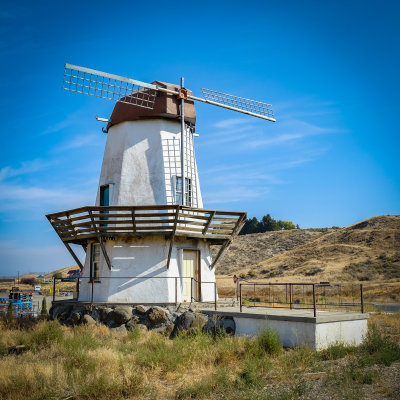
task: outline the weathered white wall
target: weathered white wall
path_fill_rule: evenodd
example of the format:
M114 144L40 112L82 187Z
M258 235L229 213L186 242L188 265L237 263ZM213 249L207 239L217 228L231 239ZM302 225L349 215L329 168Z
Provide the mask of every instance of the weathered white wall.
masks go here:
M139 121L127 121L114 126L109 129L100 177L99 186L113 184L112 196L110 200L110 205L121 206L150 205L162 205L175 204L174 176L181 176L180 167L180 122L163 119L152 119ZM193 205L202 209L203 205L192 143L192 136L188 132L187 145L187 155L185 173L187 178L192 173L193 193L196 197ZM96 205L100 205L99 191L98 189Z
M325 323L320 323L316 325L316 349L323 349L334 343L343 343L351 345L357 345L361 344L367 333L367 319L359 319L361 320L340 321Z
M292 320L288 321L282 320L251 318L243 318L234 316L234 320L236 324L236 334L241 335L254 336L267 328L271 328L278 332L281 338L284 347L294 347L304 345L308 345L311 349L320 350L324 349L336 343L342 343L346 345L357 345L361 344L367 332L367 318L341 321L317 323L313 322L301 322Z
M182 302L182 271L183 249L200 250L202 282L212 282L202 284L202 301L214 301L214 287L215 277L214 270L210 270L211 258L208 244L200 240L187 240L176 238L172 252L169 270L166 268L169 246L170 242L163 237L146 237L141 239L119 240L110 240L105 243L106 250L112 264L112 270L110 271L101 252L100 258L101 262L101 272L99 282L93 284L94 290L93 302L138 303L165 303ZM87 278L83 278L80 289L79 301L90 301L92 285ZM90 256L89 245L83 272L83 277L90 277ZM149 277L144 279L130 277ZM177 283L177 292L174 288Z
M309 323L290 321L275 320L263 319L247 318L233 317L236 324L236 334L241 335L254 336L268 328L271 328L278 332L281 338L284 347L293 347L305 344L311 348L315 348L315 324Z

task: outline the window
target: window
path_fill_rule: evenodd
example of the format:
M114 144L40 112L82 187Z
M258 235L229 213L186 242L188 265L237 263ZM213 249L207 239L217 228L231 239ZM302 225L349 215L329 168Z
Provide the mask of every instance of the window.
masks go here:
M98 283L100 276L100 244L98 243L92 243L90 249L90 281L97 281Z
M102 185L104 186L100 186L100 206L109 206L110 202L110 186L108 185ZM107 210L103 211L103 214L108 214L109 212L110 211ZM105 217L101 217L100 219L102 220L106 220L109 218ZM102 224L99 226L107 226L107 224Z
M188 206L192 206L192 186L191 179L185 177L185 205ZM182 204L182 177L177 176L176 179L176 203L178 204Z
M110 186L108 185L103 185L105 186L100 186L100 206L109 206L110 204Z

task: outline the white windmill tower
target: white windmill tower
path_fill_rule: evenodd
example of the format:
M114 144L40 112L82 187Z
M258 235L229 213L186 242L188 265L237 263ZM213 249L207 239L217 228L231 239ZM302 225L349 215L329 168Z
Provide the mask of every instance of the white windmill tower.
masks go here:
M204 98L195 97L184 86L182 77L180 86L155 81L150 84L86 68L65 64L64 89L116 101L110 120L99 119L107 123L107 138L95 206L89 206L48 215L48 219L83 272L79 296L80 301L116 303L151 303L162 304L186 301L212 301L216 300L215 268L216 262L245 222L246 213L204 209L201 195L194 149L194 141L196 117L193 101L200 101L275 122L271 105L202 88ZM70 246L71 243L82 245L86 252L85 262L83 266ZM219 252L212 261L209 245L220 245Z

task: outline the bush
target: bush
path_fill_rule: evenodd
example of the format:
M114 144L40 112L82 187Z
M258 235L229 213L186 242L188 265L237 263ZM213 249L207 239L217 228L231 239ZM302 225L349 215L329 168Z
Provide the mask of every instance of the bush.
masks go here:
M372 324L369 329L363 344L361 347L361 351L363 351L372 357L371 363L374 361L379 364L390 365L395 361L400 360L400 346L396 343L392 342L389 337L383 335L383 334L376 324Z
M281 339L278 333L274 329L268 328L264 331L259 333L256 339L256 343L261 353L266 353L270 355L276 355L281 352L283 348Z
M357 348L353 346L347 346L341 343L336 343L323 350L319 352L318 351L318 356L321 360L325 361L330 360L336 360L342 358L343 358L347 355L355 352Z
M38 282L39 281L35 278L34 277L30 278L21 278L20 280L20 284L24 284L33 286L37 284Z
M252 278L256 276L256 272L252 269L248 271L247 274L250 278Z
M31 336L31 343L34 348L41 347L49 346L54 342L61 342L63 338L63 331L61 325L56 321L49 322L38 325L37 331L36 329Z
M41 314L42 315L47 315L48 312L47 309L46 297L43 297L42 303Z
M7 309L6 319L9 323L10 322L14 319L14 308L13 301L10 301L10 302Z

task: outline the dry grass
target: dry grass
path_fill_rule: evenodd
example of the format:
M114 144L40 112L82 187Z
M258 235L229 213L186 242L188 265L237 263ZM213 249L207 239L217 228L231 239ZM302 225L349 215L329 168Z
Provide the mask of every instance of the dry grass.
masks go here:
M370 322L392 332L391 340L385 338L381 331L373 327L365 345L359 348L346 347L339 344L321 352L313 352L306 347L283 351L278 338L271 330L255 338L221 336L216 338L200 332L189 335L181 335L171 340L155 332L141 333L134 330L127 334L111 335L109 329L101 324L93 327L80 326L72 328L63 327L56 322L41 322L29 329L16 329L1 323L0 331L0 398L7 400L22 399L109 399L124 398L147 399L153 398L174 399L276 399L329 398L340 388L344 398L356 390L371 390L371 385L383 389L384 368L392 368L391 364L400 358L399 338L400 332L400 316L375 315ZM23 343L28 351L21 354L8 354L8 347ZM383 391L388 394L385 398L396 392L385 386Z

